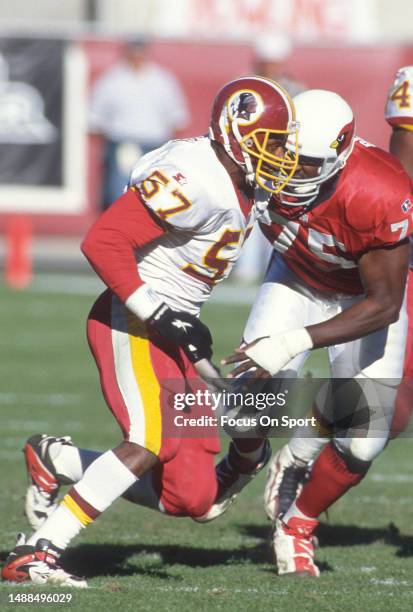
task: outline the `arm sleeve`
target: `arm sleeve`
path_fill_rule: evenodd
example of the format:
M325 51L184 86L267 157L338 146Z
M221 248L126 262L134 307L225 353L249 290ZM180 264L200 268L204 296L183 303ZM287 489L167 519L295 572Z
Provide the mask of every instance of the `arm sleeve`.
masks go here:
M103 281L119 298L123 302L144 283L138 273L134 250L147 244L162 236L167 228L148 210L135 191L129 189L100 216L88 232L81 246L82 251L95 271Z
M379 248L389 246L393 246L410 236L413 232L413 197L412 193L407 191L404 195L396 200L393 205L388 207L385 213L375 228L372 244L372 248Z

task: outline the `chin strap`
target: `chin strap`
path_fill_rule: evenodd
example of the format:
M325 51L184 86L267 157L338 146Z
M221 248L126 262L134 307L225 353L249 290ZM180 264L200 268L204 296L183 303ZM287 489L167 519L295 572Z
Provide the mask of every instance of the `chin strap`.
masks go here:
M253 168L250 156L243 150L240 145L240 150L244 160L244 164L236 161L244 171L246 174L246 180L249 185L253 185L255 182L255 172ZM231 124L231 128L234 135L238 143L243 139L239 131L237 123L234 120ZM232 154L233 160L234 158Z
M242 170L246 176L246 181L248 185L253 186L255 183L255 172L249 155L243 151L240 146L240 150L244 160L244 163L236 159L231 148L229 137L226 127L227 125L227 119L223 113L220 118L219 125L225 151L229 156ZM231 130L237 141L239 143L241 139L237 124L233 121L231 124ZM209 128L209 134L211 139L215 140L212 128Z

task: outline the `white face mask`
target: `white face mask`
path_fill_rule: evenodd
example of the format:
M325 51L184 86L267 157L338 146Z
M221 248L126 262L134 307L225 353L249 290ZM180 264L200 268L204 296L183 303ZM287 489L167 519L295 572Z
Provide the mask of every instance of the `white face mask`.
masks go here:
M343 169L353 148L354 136L354 118L352 110L345 100L335 93L330 91L313 89L305 91L293 98L296 111L296 119L300 127L298 136L299 162L318 166L318 173L314 176L305 176L298 171L281 192L281 201L288 206L308 206L316 200L322 184L328 181ZM292 143L287 139L287 149L290 149Z

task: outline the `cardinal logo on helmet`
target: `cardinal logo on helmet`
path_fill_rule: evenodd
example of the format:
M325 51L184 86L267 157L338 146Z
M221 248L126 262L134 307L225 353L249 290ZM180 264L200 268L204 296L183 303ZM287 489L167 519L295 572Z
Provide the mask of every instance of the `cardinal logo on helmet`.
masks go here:
M354 130L354 118L351 122L343 126L335 140L331 141L330 148L335 150L338 157L351 143L352 137Z
M336 149L337 150L344 141L346 137L346 134L341 134L330 144L330 148Z

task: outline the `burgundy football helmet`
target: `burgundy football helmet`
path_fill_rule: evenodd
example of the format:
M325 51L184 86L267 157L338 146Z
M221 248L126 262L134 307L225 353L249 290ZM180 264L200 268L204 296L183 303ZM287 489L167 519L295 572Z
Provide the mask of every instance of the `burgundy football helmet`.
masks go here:
M211 140L221 143L227 153L244 171L249 184L256 184L272 193L279 193L288 183L295 171L298 160L298 126L295 120L294 106L288 93L274 81L256 76L238 78L228 83L218 93L213 104L209 131ZM281 155L271 152L271 140L276 137L278 145L285 145L288 136L290 142L296 142L296 146L289 147L289 151Z

